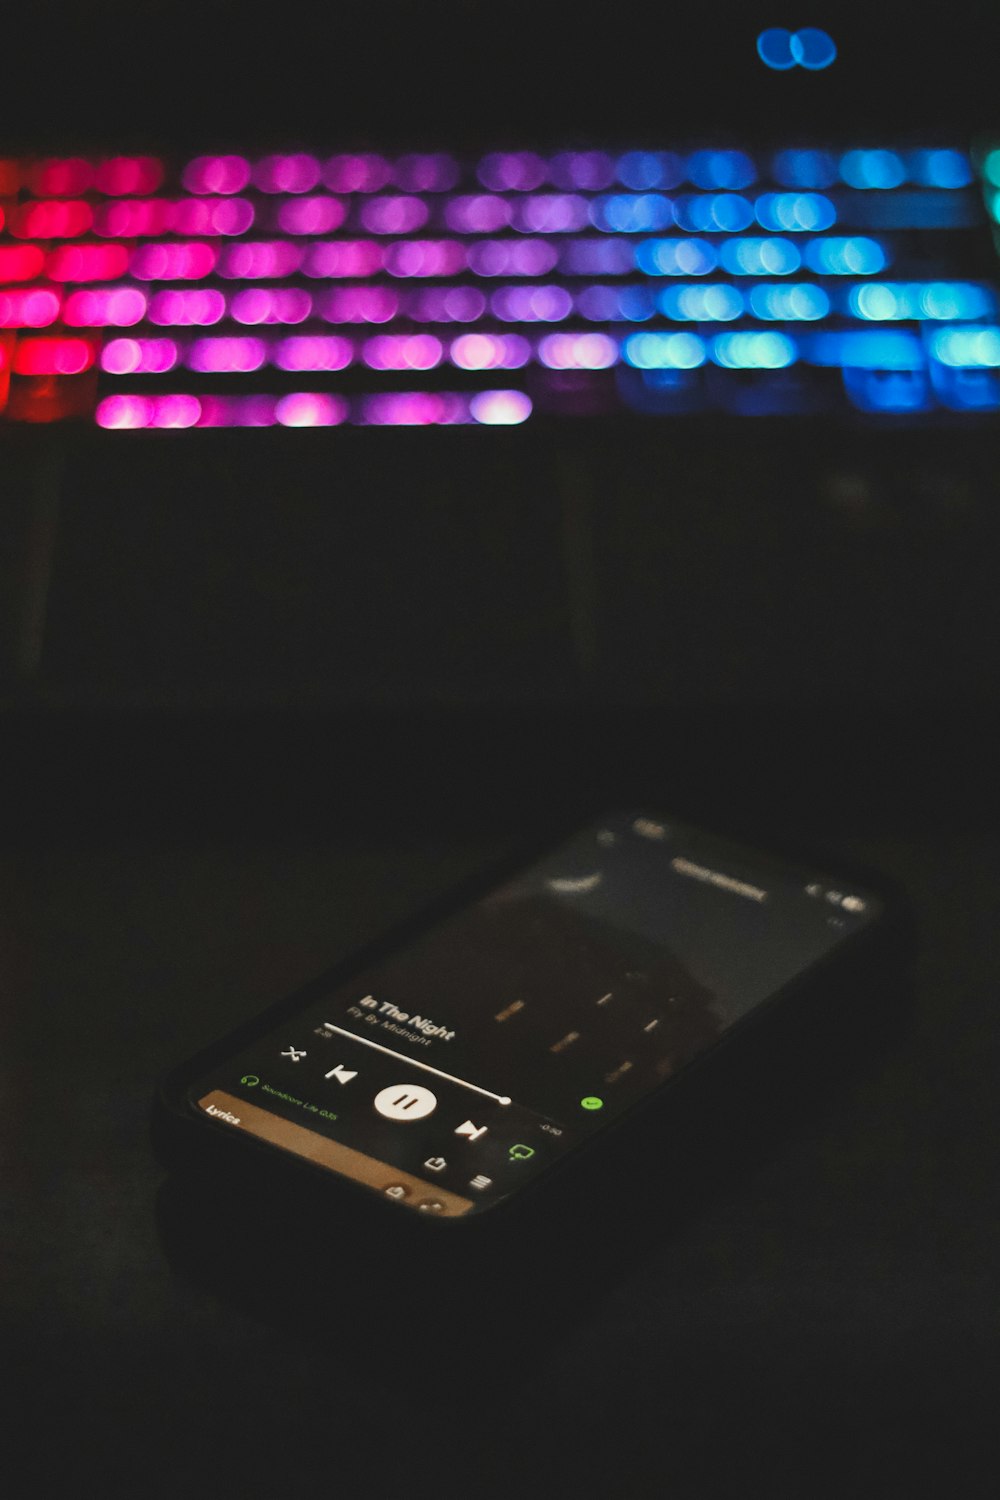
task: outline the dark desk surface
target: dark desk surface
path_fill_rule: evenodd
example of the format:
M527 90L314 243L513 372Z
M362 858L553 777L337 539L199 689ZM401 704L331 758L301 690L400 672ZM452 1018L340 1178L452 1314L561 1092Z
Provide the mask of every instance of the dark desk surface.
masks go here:
M995 1494L1000 1208L996 909L1000 839L975 816L879 814L873 797L859 824L819 797L805 829L815 842L885 869L912 892L921 926L914 1015L882 1059L850 1079L666 1232L640 1246L574 1312L537 1333L525 1357L431 1350L411 1324L407 1286L405 1264L376 1331L385 1355L354 1362L352 1345L364 1336L357 1287L331 1284L323 1340L261 1318L171 1267L155 1225L162 1174L146 1138L153 1079L202 1041L269 1002L504 848L513 832L503 810L442 818L376 819L366 834L355 815L302 817L285 828L251 797L222 816L203 782L172 812L152 772L127 794L97 776L91 813L53 789L48 816L29 817L9 795L10 829L1 864L6 1154L4 1317L5 1426L26 1468L12 1493L183 1496L607 1495L896 1494ZM470 1319L490 1290L470 1287ZM421 1378L431 1365L449 1376L440 1386ZM344 1339L337 1339L337 1299L344 1303ZM403 1360L414 1379L389 1378Z

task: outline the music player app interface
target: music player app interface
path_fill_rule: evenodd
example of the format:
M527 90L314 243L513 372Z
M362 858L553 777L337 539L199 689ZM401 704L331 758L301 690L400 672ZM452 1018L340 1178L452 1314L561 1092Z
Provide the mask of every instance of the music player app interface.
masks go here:
M647 816L619 815L589 827L520 876L338 988L202 1079L191 1089L191 1102L226 1128L244 1130L423 1213L455 1217L495 1203L544 1170L712 1045L728 1027L879 914L878 897L677 823Z

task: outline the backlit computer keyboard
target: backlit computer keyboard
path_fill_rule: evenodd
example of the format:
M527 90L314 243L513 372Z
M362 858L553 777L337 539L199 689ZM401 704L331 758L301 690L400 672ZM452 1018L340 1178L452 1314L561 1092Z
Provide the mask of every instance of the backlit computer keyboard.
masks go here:
M446 154L214 155L176 164L149 156L0 161L0 415L10 423L85 418L109 430L520 423L534 414L569 418L617 412L787 414L843 410L896 417L1000 410L1000 283L993 237L1000 212L1000 148L916 147L788 148L753 156L740 149L496 152L468 162Z

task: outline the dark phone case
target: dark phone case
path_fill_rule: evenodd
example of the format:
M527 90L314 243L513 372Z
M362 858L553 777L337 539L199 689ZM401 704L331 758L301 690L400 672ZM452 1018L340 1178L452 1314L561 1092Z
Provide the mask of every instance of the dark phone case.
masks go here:
M764 860L793 861L871 890L883 900L884 914L737 1023L661 1087L525 1187L490 1208L454 1219L417 1215L359 1185L250 1136L213 1123L191 1105L186 1094L192 1081L363 968L405 947L427 929L512 876L585 825L578 819L493 866L172 1070L159 1085L154 1103L153 1138L157 1155L166 1166L196 1168L218 1182L239 1183L238 1192L266 1190L269 1201L351 1219L401 1229L404 1235L445 1237L467 1242L485 1227L493 1234L527 1222L569 1223L589 1199L608 1205L651 1193L650 1177L662 1178L668 1166L684 1175L701 1158L703 1173L713 1170L705 1158L707 1135L724 1154L726 1129L745 1137L748 1115L774 1116L775 1092L830 1071L845 1033L866 1038L863 1051L871 1051L879 1021L892 1023L896 1013L886 999L898 991L902 961L912 948L913 923L902 891L876 872L847 867L839 860L833 870L813 853L760 843L742 831L723 835L751 845Z

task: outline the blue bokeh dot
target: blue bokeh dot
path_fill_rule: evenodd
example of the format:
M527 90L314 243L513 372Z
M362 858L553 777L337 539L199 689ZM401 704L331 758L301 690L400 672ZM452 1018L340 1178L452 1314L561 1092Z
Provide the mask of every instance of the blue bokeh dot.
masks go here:
M836 46L828 34L817 28L804 28L794 33L789 39L789 50L793 61L808 69L819 70L830 66L837 56Z
M786 28L768 28L759 34L756 45L758 53L765 65L776 70L786 70L795 66L796 60L792 50L792 35Z

